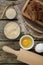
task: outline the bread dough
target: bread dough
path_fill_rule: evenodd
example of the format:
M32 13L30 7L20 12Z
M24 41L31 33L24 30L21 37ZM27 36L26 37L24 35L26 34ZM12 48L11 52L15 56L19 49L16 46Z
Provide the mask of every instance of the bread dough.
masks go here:
M20 29L19 25L15 22L11 22L7 24L4 29L4 33L7 38L12 39L16 39L20 34Z
M11 8L9 8L6 12L6 17L9 19L14 19L16 17L16 13L15 9Z

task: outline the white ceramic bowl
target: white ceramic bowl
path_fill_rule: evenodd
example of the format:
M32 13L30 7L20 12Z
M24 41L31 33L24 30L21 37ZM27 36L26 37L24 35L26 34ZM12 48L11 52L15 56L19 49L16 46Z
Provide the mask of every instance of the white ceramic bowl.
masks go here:
M14 8L10 8L8 9L7 9L6 13L6 17L9 19L14 19L16 16L16 10Z
M25 50L29 50L33 48L34 44L34 40L32 36L28 35L25 35L21 37L19 43L21 48ZM30 37L32 40L32 45L28 48L23 47L21 43L21 42L24 37Z
M8 22L4 28L4 32L5 36L9 39L16 39L20 34L20 29L19 25L15 22L10 22L9 24Z

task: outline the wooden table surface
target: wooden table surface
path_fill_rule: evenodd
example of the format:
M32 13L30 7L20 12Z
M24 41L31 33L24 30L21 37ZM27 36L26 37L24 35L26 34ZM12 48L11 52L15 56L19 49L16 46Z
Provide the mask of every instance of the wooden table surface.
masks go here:
M6 21L6 20L0 20L0 63L14 63L14 64L8 64L8 65L19 65L19 64L22 65L22 64L25 65L24 63L21 62L16 60L17 57L14 55L5 52L2 50L2 46L6 45L16 50L20 50L20 46L19 46L19 39L23 34L20 35L20 37L18 39L15 40L9 40L5 36L3 31L4 30L4 26L10 21ZM21 9L24 4L26 0L23 0L21 1L21 4L19 4L17 5L19 9L20 8ZM37 43L43 43L43 40L35 40L35 46ZM6 0L1 0L2 2ZM20 21L20 20L23 21L23 20L21 20L22 18L19 20ZM3 65L7 65L7 64L3 64ZM0 9L1 9L1 6L0 6ZM19 24L22 24L18 22ZM34 48L32 49L34 51ZM19 13L20 16L20 13ZM22 26L21 27L23 28ZM43 0L42 0L43 1ZM9 2L8 2L9 3ZM6 4L6 3L5 3ZM0 4L1 5L1 4ZM0 13L1 14L1 13ZM1 16L0 17L1 17ZM1 18L0 18L1 19ZM14 20L15 21L15 20ZM21 32L22 33L22 32Z

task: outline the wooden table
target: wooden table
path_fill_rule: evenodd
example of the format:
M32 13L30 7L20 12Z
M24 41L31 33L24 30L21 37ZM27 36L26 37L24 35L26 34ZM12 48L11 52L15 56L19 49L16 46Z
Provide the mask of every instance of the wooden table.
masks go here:
M22 64L25 65L24 63L21 62L16 60L17 57L16 56L8 53L6 53L2 50L2 46L7 45L10 47L16 50L20 50L20 46L19 46L19 40L21 36L24 34L22 33L22 35L20 35L20 37L17 39L16 40L9 40L5 37L3 30L4 30L4 27L9 21L6 21L6 20L1 20L1 18L0 18L0 63L6 63L6 64L3 64L3 65L7 65L8 64L8 65L19 65L19 64L22 65ZM22 0L21 4L19 4L17 5L21 9L22 7L23 6L26 0ZM35 40L35 46L38 43L42 42L43 43L43 40ZM34 51L34 48L31 50ZM7 63L10 63L10 64ZM3 0L2 0L3 1ZM5 0L4 1L5 1ZM1 8L1 7L0 7ZM15 20L14 20L15 21ZM13 63L13 64L12 64Z

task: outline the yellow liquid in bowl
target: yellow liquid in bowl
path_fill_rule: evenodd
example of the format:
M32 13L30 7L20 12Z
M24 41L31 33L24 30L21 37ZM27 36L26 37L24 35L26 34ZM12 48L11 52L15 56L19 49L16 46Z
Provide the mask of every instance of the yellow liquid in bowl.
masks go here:
M22 37L21 43L24 48L28 48L32 46L32 39L29 37L24 37L23 39Z

